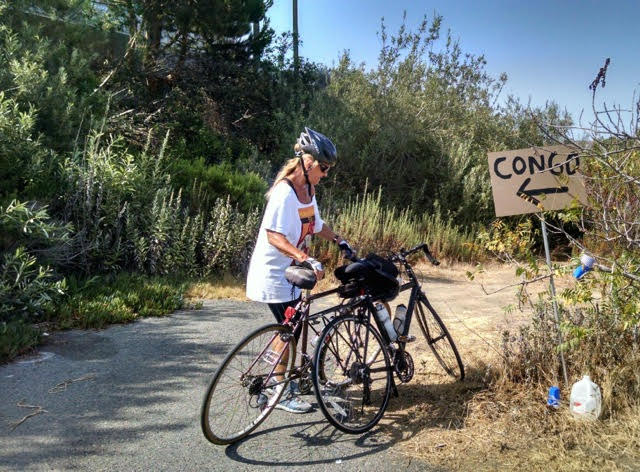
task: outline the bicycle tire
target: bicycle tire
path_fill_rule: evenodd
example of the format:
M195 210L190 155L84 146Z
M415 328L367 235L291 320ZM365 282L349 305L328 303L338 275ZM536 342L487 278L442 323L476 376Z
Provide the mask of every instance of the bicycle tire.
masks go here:
M325 328L315 349L312 376L316 398L321 410L329 422L338 429L348 434L358 434L368 431L380 421L387 407L392 387L392 369L388 354L381 337L374 327L354 315L344 315L334 318ZM363 362L363 355L370 356L375 351L378 355ZM364 339L368 339L365 351L364 353Z
M458 380L463 380L465 375L464 368L462 361L456 346L448 330L435 310L426 297L421 297L416 304L415 314L422 332L429 347L439 363L448 375ZM429 313L432 319L430 320Z
M244 438L257 428L270 414L281 397L288 382L283 383L269 390L268 397L265 378L271 371L279 353L288 348L289 356L285 372L285 381L295 362L296 346L294 337L275 355L268 354L268 345L283 334L291 334L291 329L287 326L276 324L270 324L261 327L246 336L226 357L215 373L204 396L201 408L201 427L206 438L211 442L218 445L230 444Z

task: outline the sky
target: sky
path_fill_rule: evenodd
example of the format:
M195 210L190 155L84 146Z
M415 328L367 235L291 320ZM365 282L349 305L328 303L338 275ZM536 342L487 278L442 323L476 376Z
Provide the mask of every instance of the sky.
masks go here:
M367 69L375 67L381 43L378 34L383 16L388 33L395 33L401 24L404 10L407 14L407 27L416 29L425 14L431 20L435 13L443 16L442 33L450 29L454 38L459 40L463 52L486 56L486 71L496 79L503 72L507 74L508 80L500 98L513 94L524 104L541 107L548 101L554 101L567 110L577 123L582 111L582 123L586 125L592 121L591 92L588 88L607 58L611 59L604 89L599 89L595 99L599 110L604 103L630 109L636 94L640 93L640 0L634 0L554 0L519 1L495 0L298 0L298 19L301 44L299 54L308 60L334 66L344 50L348 50L355 63L365 63ZM275 0L268 13L272 28L278 33L292 30L292 0Z

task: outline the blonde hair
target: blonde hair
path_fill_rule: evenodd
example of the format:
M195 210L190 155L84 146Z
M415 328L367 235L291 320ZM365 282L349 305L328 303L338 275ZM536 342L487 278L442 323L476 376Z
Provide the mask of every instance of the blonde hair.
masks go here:
M268 201L275 188L278 183L289 176L294 173L299 164L299 157L290 158L282 167L277 174L273 184L266 193L265 196ZM310 160L314 161L314 157L310 154L306 153L302 155L303 160L307 162ZM294 147L294 152L299 153L302 149L300 143L296 143Z

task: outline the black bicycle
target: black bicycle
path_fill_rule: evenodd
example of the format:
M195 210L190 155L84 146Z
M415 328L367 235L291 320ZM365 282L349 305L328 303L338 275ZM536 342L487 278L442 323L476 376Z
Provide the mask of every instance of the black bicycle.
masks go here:
M322 333L314 354L312 378L319 406L329 422L342 431L357 434L367 431L377 424L386 410L391 392L398 394L393 372L401 383L410 382L414 373L414 363L406 348L416 337L409 335L413 315L417 319L420 330L433 354L446 373L458 380L464 379L464 367L452 337L441 319L427 298L407 257L421 250L433 265L440 264L431 254L426 244L421 244L408 251L401 251L386 258L373 254L336 269L336 277L342 282L340 293L350 299L343 306L340 315L329 321ZM384 313L390 309L382 303L392 300L403 290L412 290L403 318L397 317L391 329ZM399 273L396 264L403 268L408 281L401 285L397 279Z
M215 373L205 394L201 410L201 426L206 439L218 445L230 444L244 438L259 426L273 410L291 380L297 379L302 393L309 393L313 384L318 402L327 419L336 427L348 433L360 433L371 429L385 413L391 391L398 395L393 372L401 382L409 382L413 376L413 361L405 347L416 338L408 334L414 310L421 330L430 348L446 372L457 379L464 378L463 364L451 336L421 289L418 280L406 257L422 249L432 263L439 264L431 255L426 245L420 245L408 251L401 251L386 259L372 254L362 259L352 258L352 263L336 269L336 276L342 283L336 288L312 295L307 292L295 308L287 309L284 324L268 324L247 335L226 357ZM400 291L409 289L411 293L403 323L397 323L397 334L387 330L376 314L382 310L374 304L384 304L397 296ZM337 295L343 299L342 303L316 313L310 314L311 302L330 295ZM403 266L409 282L400 286L396 264ZM290 282L304 289L312 288L313 284L291 278ZM312 356L307 351L309 338L313 335L316 346ZM294 335L300 333L300 363L296 366L297 341Z

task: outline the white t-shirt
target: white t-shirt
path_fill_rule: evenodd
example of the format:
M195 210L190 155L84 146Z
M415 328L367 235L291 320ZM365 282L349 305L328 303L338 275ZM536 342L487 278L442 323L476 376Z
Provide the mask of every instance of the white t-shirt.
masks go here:
M300 289L293 287L284 277L285 269L292 264L293 259L285 255L268 242L266 229L283 234L290 243L304 251L308 252L307 237L320 231L323 226L315 197L313 197L311 203L305 204L299 201L294 191L286 182L282 181L276 185L269 199L260 228L255 248L251 257L247 280L246 296L255 301L270 303L279 303L289 301L296 298L300 295Z

